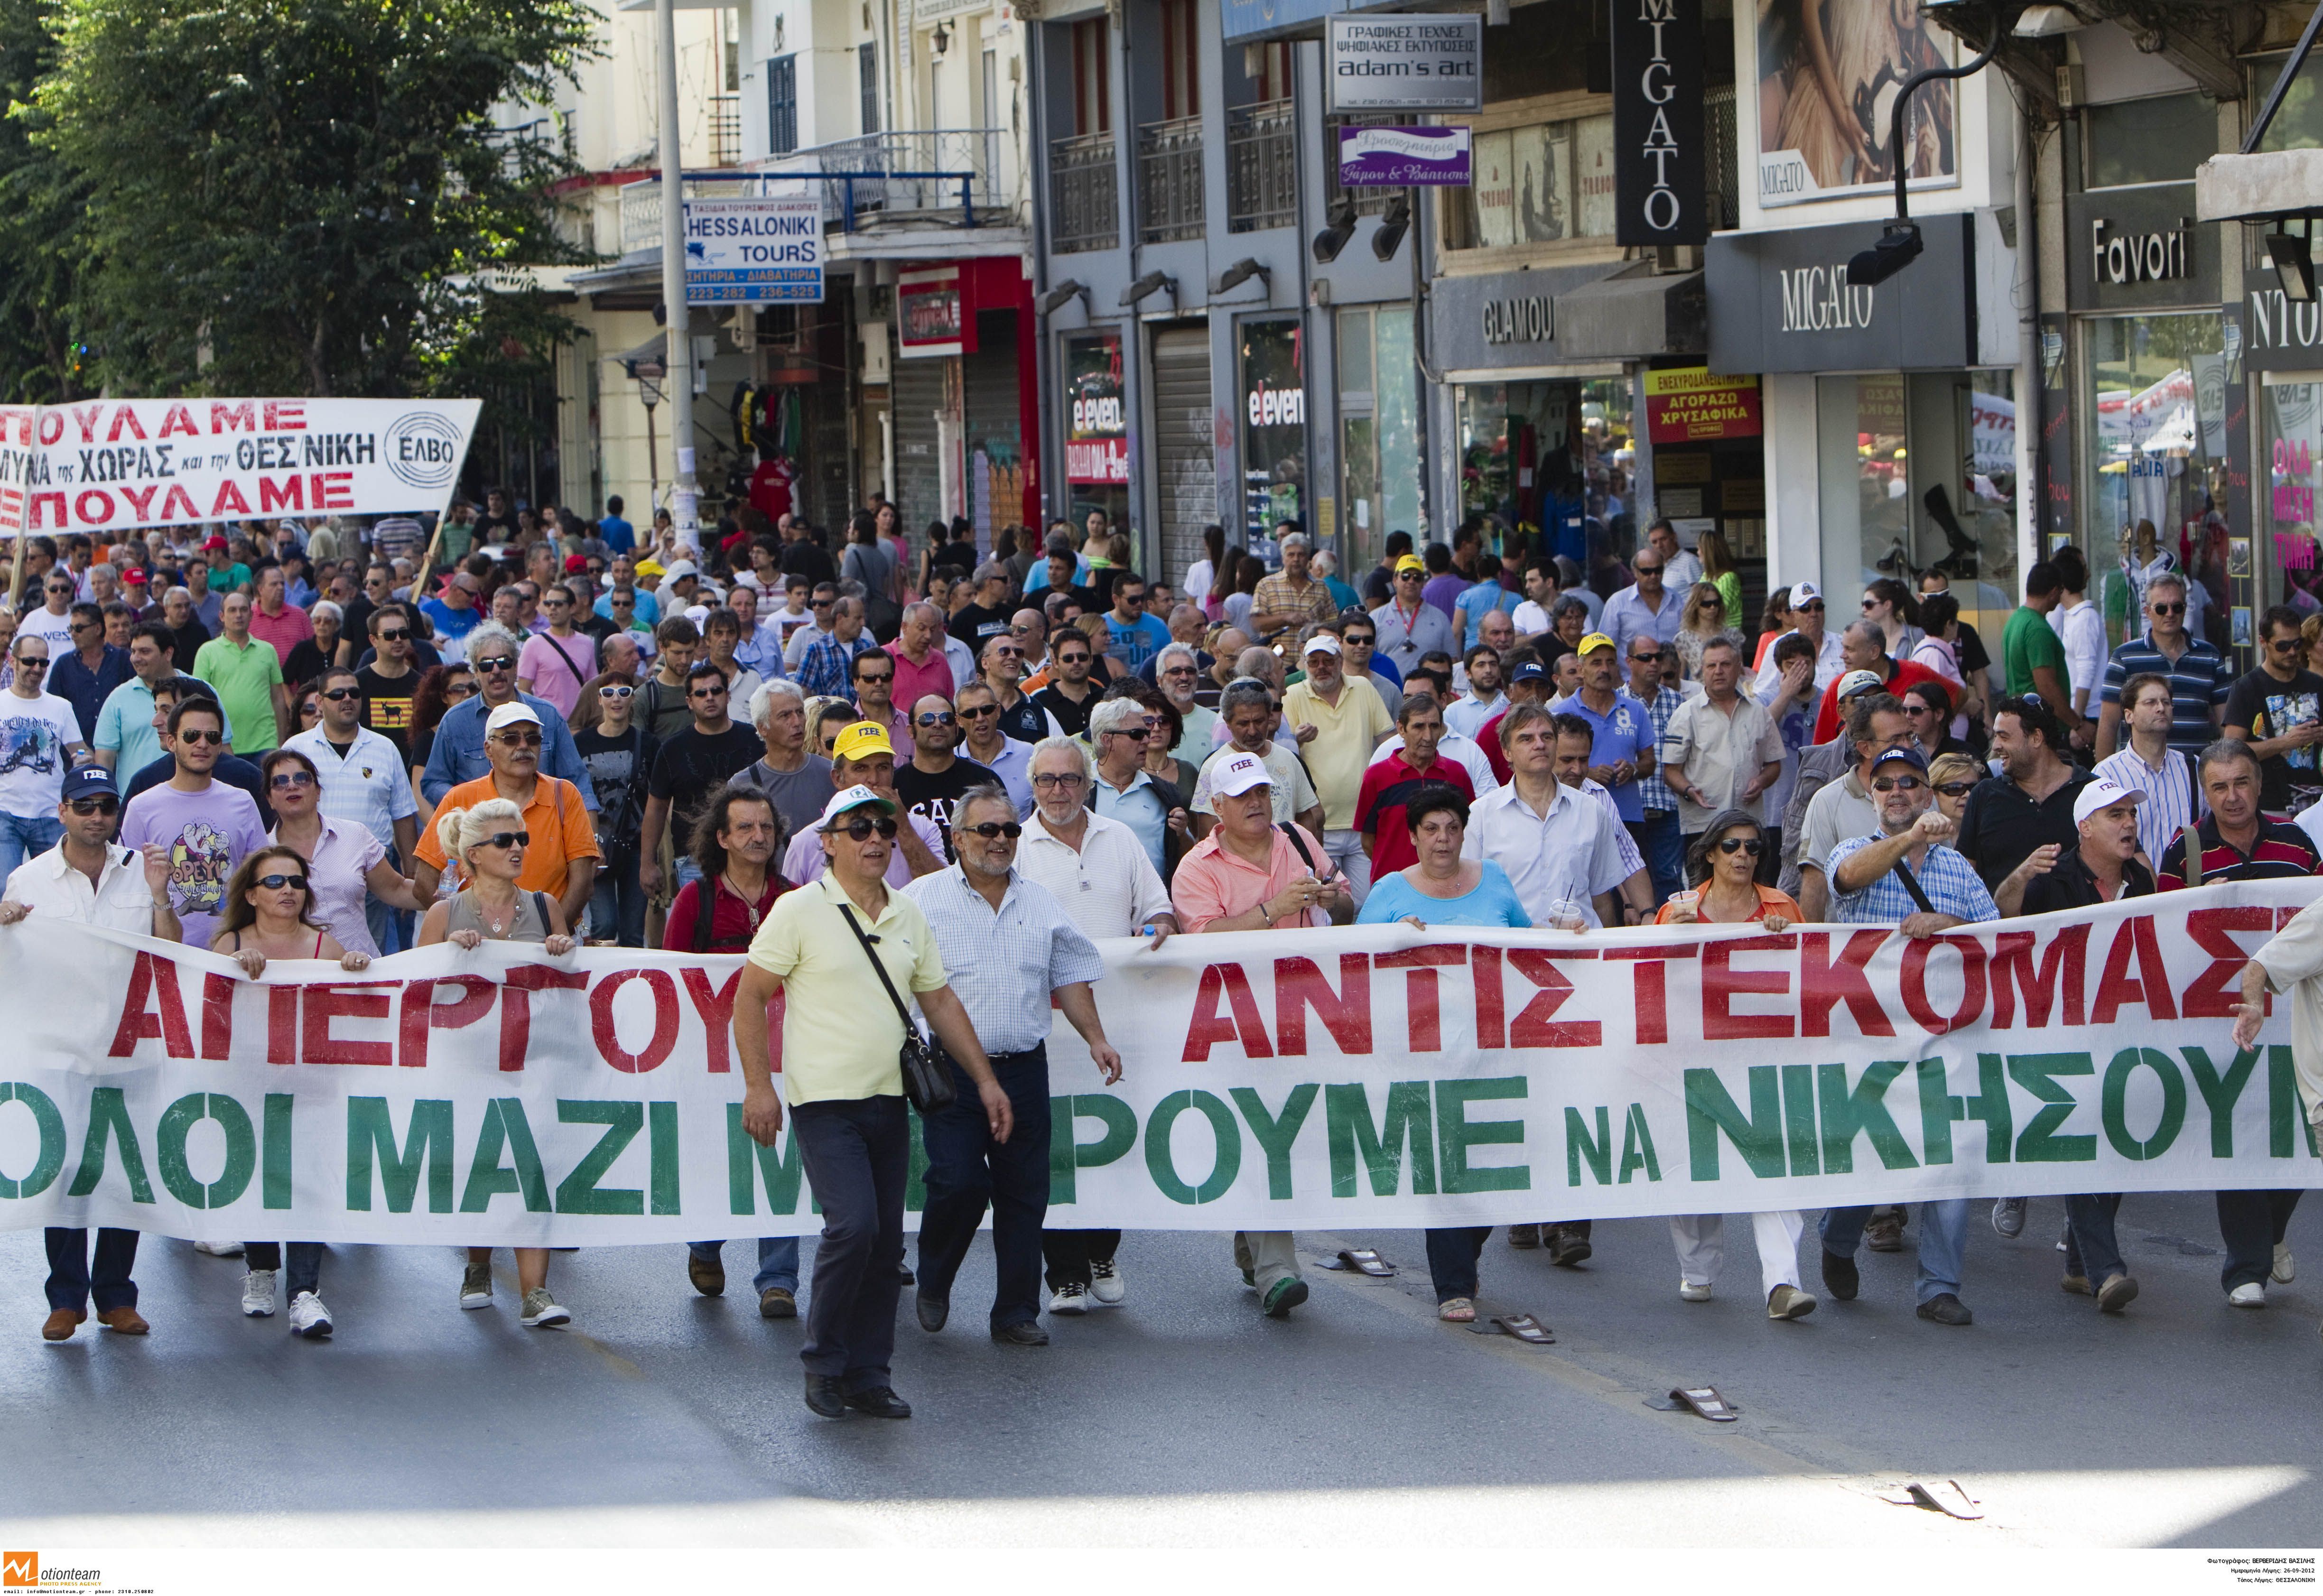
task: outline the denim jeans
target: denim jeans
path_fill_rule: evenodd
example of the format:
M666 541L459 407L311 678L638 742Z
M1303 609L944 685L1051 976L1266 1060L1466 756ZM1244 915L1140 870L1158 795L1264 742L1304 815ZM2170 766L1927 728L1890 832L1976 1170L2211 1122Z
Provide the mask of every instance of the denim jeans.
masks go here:
M639 854L635 845L606 844L588 913L589 934L596 938L614 937L621 947L643 947L647 902L638 879Z
M992 1211L996 1280L989 1323L994 1329L1036 1320L1041 1310L1042 1229L1049 1194L1051 1107L1045 1048L1038 1046L1026 1052L992 1057L992 1069L1011 1103L1015 1124L1006 1143L992 1141L987 1114L974 1084L958 1064L947 1059L958 1094L953 1105L923 1121L925 1202L919 1234L917 1278L920 1292L947 1301L955 1278L973 1243L987 1206Z
M301 1292L318 1292L320 1269L324 1250L323 1243L293 1242L286 1243L246 1242L243 1254L247 1269L253 1270L282 1269L285 1251L288 1255L284 1298L292 1300Z
M700 881L702 875L701 865L689 856L682 853L675 856L670 879L670 891L673 897L689 883Z
M1664 902L1684 886L1684 841L1676 811L1646 810L1642 821L1626 823L1645 861L1657 904Z
M2229 1257L2222 1271L2222 1287L2230 1292L2241 1284L2267 1281L2272 1270L2272 1248L2283 1240L2290 1217L2303 1193L2300 1189L2219 1191L2215 1197L2221 1237Z
M757 1240L758 1268L752 1281L753 1290L762 1296L768 1289L780 1288L796 1297L800 1276L799 1239L794 1236L761 1237ZM724 1241L706 1241L687 1243L692 1257L705 1261L720 1261Z
M141 1233L108 1227L98 1229L92 1269L87 1229L48 1226L44 1236L50 1270L46 1283L46 1298L51 1309L86 1311L93 1298L96 1311L100 1315L118 1307L135 1307L139 1292L131 1276Z
M1943 1293L1958 1296L1968 1227L1970 1200L1957 1197L1923 1204L1922 1224L1918 1234L1917 1301L1923 1304ZM1843 1257L1853 1258L1872 1208L1866 1206L1826 1210L1819 1226L1824 1251Z
M55 847L62 837L62 822L53 814L25 816L0 812L0 885L22 863Z
M822 1209L824 1222L807 1308L802 1362L811 1375L839 1378L850 1394L888 1387L904 1254L904 1203L910 1145L908 1109L902 1096L808 1102L792 1106L791 1121L812 1192Z
M1330 864L1336 865L1345 876L1355 905L1359 910L1368 895L1372 878L1371 858L1363 850L1360 831L1350 830L1327 830L1321 839Z
M1425 1232L1426 1252L1436 1296L1439 1305L1456 1298L1474 1298L1479 1289L1478 1263L1483 1247L1492 1231L1491 1226L1430 1228Z
M2070 1196L2067 1200L2069 1225L2066 1263L2066 1274L2083 1277L2095 1288L2114 1276L2128 1272L2118 1248L2116 1217L2122 1198L2121 1194Z

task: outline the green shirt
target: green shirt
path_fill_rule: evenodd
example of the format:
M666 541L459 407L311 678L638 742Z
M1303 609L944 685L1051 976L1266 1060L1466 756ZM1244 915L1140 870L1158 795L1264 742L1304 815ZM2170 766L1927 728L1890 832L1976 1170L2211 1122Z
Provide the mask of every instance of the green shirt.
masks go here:
M196 656L195 674L215 687L232 724L242 730L233 750L246 758L279 746L278 724L271 689L283 681L280 656L272 646L253 637L239 649L227 637L220 636L202 645Z
M212 568L207 574L207 584L210 591L221 593L229 593L253 582L252 572L246 564L235 563L224 570Z
M2005 628L2003 637L2006 693L2017 696L2035 692L2033 671L2037 667L2052 667L2062 681L2067 668L2062 645L2043 613L2025 605L2013 611Z

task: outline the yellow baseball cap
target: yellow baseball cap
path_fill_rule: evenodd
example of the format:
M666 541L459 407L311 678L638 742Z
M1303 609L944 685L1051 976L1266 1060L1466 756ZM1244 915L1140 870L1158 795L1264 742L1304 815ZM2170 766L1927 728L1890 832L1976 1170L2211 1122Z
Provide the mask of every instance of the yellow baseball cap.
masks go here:
M874 722L859 721L845 726L833 740L833 758L858 761L882 754L894 757L894 748L886 729Z
M1408 570L1425 573L1426 567L1422 560L1413 555L1405 555L1398 559L1394 567L1395 572L1399 573Z
M1599 649L1613 649L1616 646L1611 637L1602 633L1592 632L1584 636L1577 645L1576 653L1585 655Z
M665 568L656 561L650 557L635 564L634 573L639 576L657 577L666 574Z

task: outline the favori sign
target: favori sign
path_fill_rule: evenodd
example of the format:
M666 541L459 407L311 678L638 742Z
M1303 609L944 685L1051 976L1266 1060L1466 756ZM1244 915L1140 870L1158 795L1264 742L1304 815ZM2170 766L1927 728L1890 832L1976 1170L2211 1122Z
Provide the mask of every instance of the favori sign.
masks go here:
M441 509L448 500L474 429L482 401L317 399L139 399L46 407L0 407L0 534L103 532L253 517Z

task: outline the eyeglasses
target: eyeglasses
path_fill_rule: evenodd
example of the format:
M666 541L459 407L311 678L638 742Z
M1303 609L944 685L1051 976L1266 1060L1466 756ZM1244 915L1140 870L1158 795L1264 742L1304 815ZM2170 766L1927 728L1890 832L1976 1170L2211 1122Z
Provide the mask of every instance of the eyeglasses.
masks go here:
M512 657L501 656L471 661L473 670L484 673L497 673L515 670L516 663Z
M280 873L274 873L258 878L252 884L258 888L267 890L279 890L288 886L303 892L308 889L308 882L307 876Z
M1067 789L1077 788L1083 784L1086 778L1079 773L1043 773L1034 775L1032 778L1032 784L1037 788L1045 787Z
M483 845L497 849L506 849L515 847L528 847L530 839L528 830L516 830L518 831L495 833L483 839Z
M830 828L859 843L868 839L875 831L883 839L891 839L897 836L898 825L894 817L883 815L874 820L858 816L850 820L842 827Z
M627 685L611 684L603 686L599 689L601 699L627 700L631 696L635 689Z
M979 720L990 717L997 717L1000 713L1000 710L996 703L978 706L963 707L957 712L961 719L973 719Z
M516 731L512 730L495 735L494 740L508 748L540 748L543 743L542 734L537 731Z
M915 718L916 724L923 726L938 726L956 724L957 717L951 711L919 714Z
M270 790L278 791L313 785L316 782L315 775L304 770L278 773L271 777L269 783Z
M1962 798L1971 792L1976 784L1974 781L1952 781L1935 785L1934 792L1948 798Z
M70 807L74 814L84 817L95 814L114 815L119 812L120 804L117 799L110 797L71 799Z
M1167 667L1162 674L1170 676L1194 676L1198 674L1195 666L1189 665Z
M336 702L361 696L360 689L348 687L319 691L319 696L325 700Z
M1875 778L1870 784L1873 791L1883 793L1893 792L1914 792L1922 789L1925 784L1920 778L1914 775Z
M1015 839L1022 835L1023 826L1016 822L987 822L970 827L954 826L955 832L966 832L987 839L1000 837Z
M1762 854L1764 847L1763 839L1756 837L1745 839L1729 837L1721 839L1716 845L1719 851L1729 856L1740 852L1755 859Z
M195 729L179 730L175 736L179 742L198 746L206 743L222 746L225 739L223 731Z

